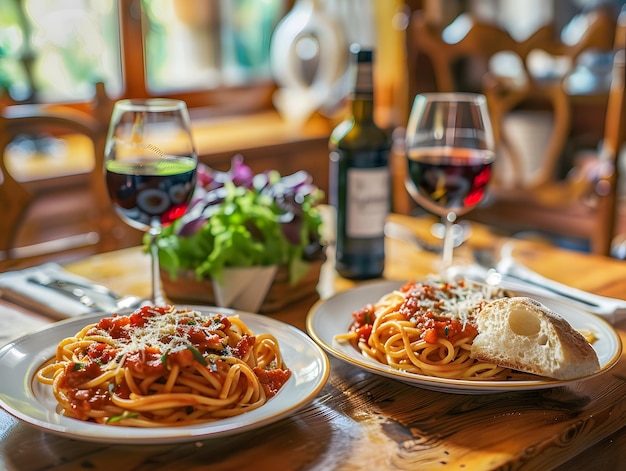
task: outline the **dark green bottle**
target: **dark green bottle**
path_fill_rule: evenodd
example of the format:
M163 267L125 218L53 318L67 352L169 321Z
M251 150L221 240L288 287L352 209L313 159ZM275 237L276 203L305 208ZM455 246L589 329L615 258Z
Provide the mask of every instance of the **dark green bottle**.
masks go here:
M380 277L384 269L384 224L391 207L390 174L388 163L391 140L388 134L377 126L374 120L373 53L352 45L351 52L357 68L356 79L351 96L352 116L334 129L330 137L330 203L335 207L337 215L336 224L337 229L335 267L341 276L353 279L364 279Z

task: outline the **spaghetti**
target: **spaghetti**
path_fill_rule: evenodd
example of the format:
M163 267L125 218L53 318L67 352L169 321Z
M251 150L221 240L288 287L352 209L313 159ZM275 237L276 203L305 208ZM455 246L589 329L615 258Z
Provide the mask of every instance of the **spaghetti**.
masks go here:
M420 282L409 282L399 289L385 295L373 304L369 304L352 314L353 320L347 333L336 336L335 341L350 342L365 355L394 369L419 374L444 378L488 379L508 370L491 363L486 363L470 358L471 343L478 333L473 319L487 303L504 295L500 289L463 280L450 282L428 280Z
M54 395L66 416L98 423L142 427L174 426L196 424L236 415L258 408L279 391L291 375L284 364L277 340L270 334L255 335L238 316L228 317L216 313L203 314L195 310L167 307L141 307L128 316L114 315L87 326L75 335L58 343L55 358L36 373L38 381L52 386Z

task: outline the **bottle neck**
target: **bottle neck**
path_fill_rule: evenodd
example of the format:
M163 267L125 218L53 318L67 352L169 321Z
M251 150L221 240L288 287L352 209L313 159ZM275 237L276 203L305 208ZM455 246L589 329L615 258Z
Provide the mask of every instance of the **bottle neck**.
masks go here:
M360 123L374 122L374 105L373 94L368 94L360 93L352 95L352 115L355 122Z
M373 64L370 60L357 61L357 73L355 85L351 96L353 117L356 122L368 122L373 121L374 106L373 75Z

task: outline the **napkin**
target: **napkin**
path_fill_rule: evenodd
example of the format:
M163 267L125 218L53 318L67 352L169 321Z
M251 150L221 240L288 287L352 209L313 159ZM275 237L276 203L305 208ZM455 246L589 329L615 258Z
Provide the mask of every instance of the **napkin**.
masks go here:
M118 307L114 298L87 291L89 298L96 302L96 306L89 306L82 303L78 297L72 297L70 293L64 292L32 282L31 279L58 279L87 286L93 285L93 281L69 272L56 263L52 262L17 271L6 272L0 275L0 297L20 306L27 308L36 313L57 319L71 318L92 312L103 311L115 311Z

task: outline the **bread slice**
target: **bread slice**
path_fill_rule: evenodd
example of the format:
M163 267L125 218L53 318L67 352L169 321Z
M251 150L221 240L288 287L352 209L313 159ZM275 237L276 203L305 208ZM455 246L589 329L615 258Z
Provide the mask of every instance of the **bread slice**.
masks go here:
M470 356L476 359L520 371L563 380L568 380L583 377L599 370L599 361L594 350L582 334L576 330L562 317L538 301L527 297L499 298L487 304L476 317L478 334L473 341Z

